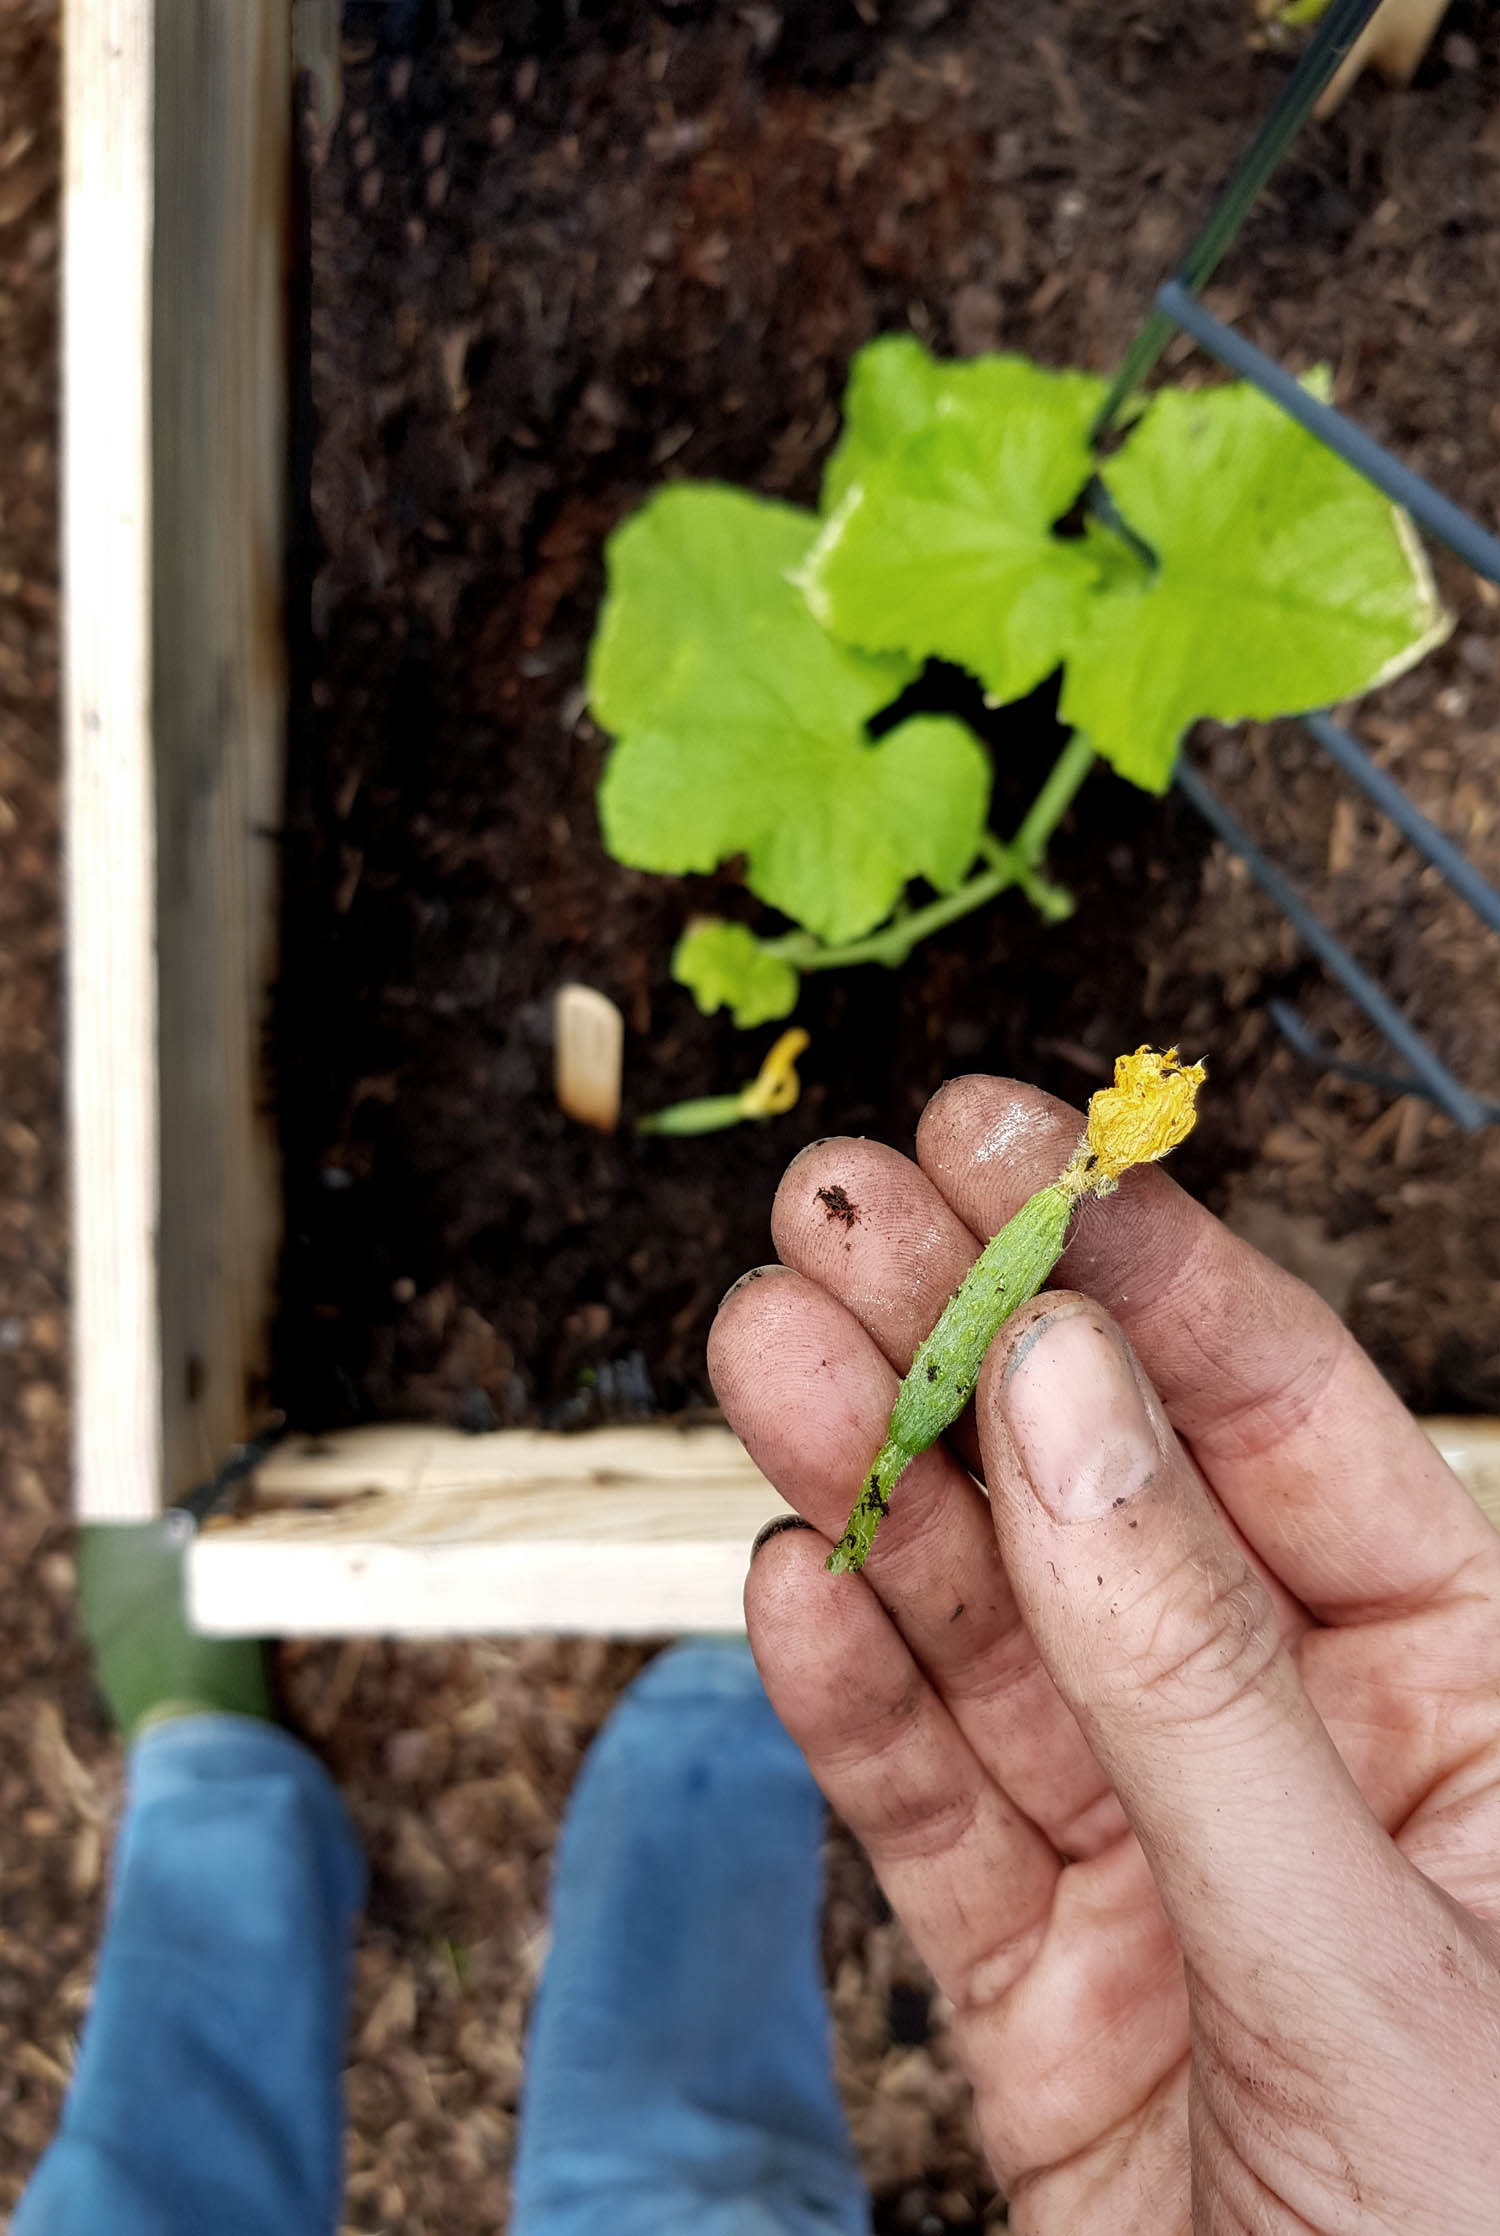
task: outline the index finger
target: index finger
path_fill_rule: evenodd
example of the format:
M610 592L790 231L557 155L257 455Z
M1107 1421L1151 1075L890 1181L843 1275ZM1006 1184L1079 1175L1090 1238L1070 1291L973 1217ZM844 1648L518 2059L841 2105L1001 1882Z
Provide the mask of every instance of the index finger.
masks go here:
M1292 1592L1325 1622L1347 1622L1438 1598L1473 1560L1500 1565L1500 1541L1387 1383L1323 1299L1232 1234L1157 1167L1133 1171L1107 1202L1082 1205L1054 1281L1097 1297L1120 1322L1179 1432L1245 1537ZM1066 1104L1020 1083L972 1075L950 1082L930 1101L917 1134L917 1161L974 1233L987 1237L1062 1169L1081 1135L1083 1117Z

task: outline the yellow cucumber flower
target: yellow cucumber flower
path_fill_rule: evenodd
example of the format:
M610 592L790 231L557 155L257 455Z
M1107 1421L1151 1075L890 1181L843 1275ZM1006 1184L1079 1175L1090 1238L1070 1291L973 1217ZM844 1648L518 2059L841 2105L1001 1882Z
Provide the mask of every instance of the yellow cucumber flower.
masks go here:
M1175 1047L1162 1052L1143 1045L1132 1054L1116 1058L1113 1086L1095 1093L1089 1104L1086 1137L1075 1166L1086 1162L1082 1183L1097 1195L1111 1191L1132 1166L1160 1160L1187 1138L1196 1121L1196 1092L1207 1076L1203 1064L1183 1064Z

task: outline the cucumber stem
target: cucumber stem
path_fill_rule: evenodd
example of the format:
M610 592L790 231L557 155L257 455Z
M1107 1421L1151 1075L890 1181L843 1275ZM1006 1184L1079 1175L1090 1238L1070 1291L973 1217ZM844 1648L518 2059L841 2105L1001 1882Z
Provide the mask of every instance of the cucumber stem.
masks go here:
M855 941L829 945L802 931L759 943L764 953L803 973L874 963L899 968L923 939L987 904L1010 886L1018 886L1045 921L1058 923L1073 912L1072 895L1039 872L1049 838L1071 804L1095 759L1093 748L1084 734L1075 731L1065 744L1010 844L986 832L979 842L979 856L986 866L953 891Z
M1050 838L1094 764L1095 754L1089 738L1076 729L1069 737L1011 842L1013 852L1027 868L1033 868L1042 861Z

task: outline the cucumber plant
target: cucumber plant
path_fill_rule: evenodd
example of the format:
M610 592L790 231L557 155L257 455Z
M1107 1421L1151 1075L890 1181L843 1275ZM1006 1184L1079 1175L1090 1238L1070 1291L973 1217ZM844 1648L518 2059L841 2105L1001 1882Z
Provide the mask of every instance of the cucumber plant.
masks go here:
M738 860L744 885L790 929L707 917L685 927L672 968L706 1013L722 1006L745 1028L790 1014L804 973L866 962L901 963L920 939L1014 886L1048 919L1067 915L1071 897L1045 872L1048 842L1097 758L1146 791L1165 792L1183 734L1197 718L1263 719L1355 696L1410 666L1451 628L1407 516L1248 385L1157 392L1107 458L1090 444L1105 384L1010 355L942 363L909 336L876 340L855 360L817 514L718 484L679 482L657 492L609 539L606 593L588 663L589 708L612 742L597 795L605 846L622 864L663 873L712 872ZM990 829L991 762L969 726L948 716L879 720L933 658L965 667L994 706L1014 700L1061 668L1060 716L1071 735L1021 825L1006 838Z

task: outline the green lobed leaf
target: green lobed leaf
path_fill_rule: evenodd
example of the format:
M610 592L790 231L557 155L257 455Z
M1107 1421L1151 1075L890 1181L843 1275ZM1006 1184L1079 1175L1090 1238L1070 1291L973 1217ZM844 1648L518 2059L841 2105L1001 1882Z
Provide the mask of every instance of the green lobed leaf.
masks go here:
M862 480L930 426L935 417L944 368L913 335L889 335L869 343L853 358L842 402L843 427L839 441L825 466L821 492L821 509L826 517L838 507L851 485Z
M854 653L821 630L789 578L806 557L819 523L806 512L714 485L677 484L656 495L609 540L607 599L589 659L589 703L598 722L618 737L600 782L599 811L605 843L617 860L667 874L710 870L741 854L750 890L828 942L856 938L883 920L914 876L945 890L959 883L975 857L988 810L989 760L968 728L949 719L911 719L871 745L864 725L912 679L912 661Z
M735 1026L746 1029L785 1017L794 1009L800 989L799 973L769 951L743 924L708 918L691 924L679 940L672 956L672 976L692 993L700 1011L709 1015L722 1007L730 1009Z
M1060 711L1123 776L1154 792L1166 790L1182 735L1197 718L1260 719L1328 704L1366 690L1410 666L1451 629L1411 523L1383 495L1249 385L1193 392L1164 391L1101 473L1121 514L1157 555L1156 573L1123 566L1102 580L1068 658Z
M1094 556L1082 540L1057 538L1051 528L1074 504L1094 469L1087 436L1104 394L1103 383L1081 372L1053 372L1011 355L940 364L908 336L872 343L856 360L846 401L846 431L825 476L824 501L830 517L798 580L816 617L840 639L865 648L947 658L968 668L997 702L1023 695L1055 668L1078 632L1095 576Z

